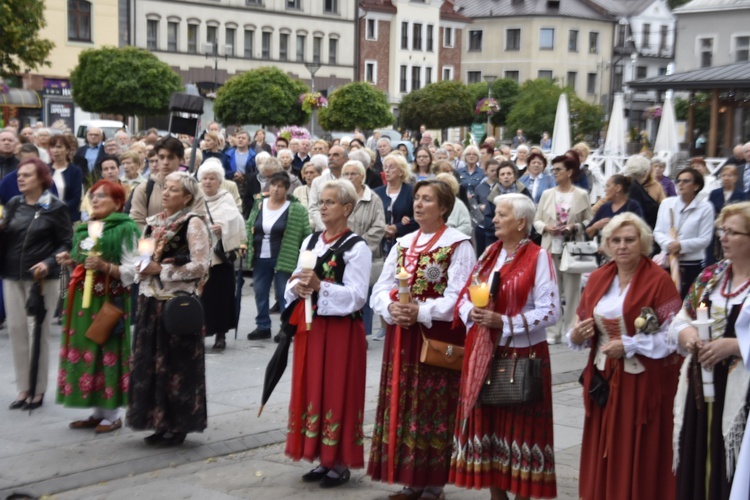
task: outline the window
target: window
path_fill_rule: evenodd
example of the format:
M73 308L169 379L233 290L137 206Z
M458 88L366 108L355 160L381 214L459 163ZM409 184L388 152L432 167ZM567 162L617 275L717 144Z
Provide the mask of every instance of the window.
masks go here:
M226 55L229 56L234 56L235 52L236 42L235 37L236 29L227 27L225 31L225 35Z
M421 88L421 66L412 66L412 75L411 90L413 91Z
M742 62L750 60L750 36L741 36L735 38L735 62Z
M554 50L554 28L540 28L540 33L539 50Z
M155 20L147 20L147 48L150 50L157 50L158 30L158 25L159 21Z
M467 77L468 83L481 83L482 79L482 72L480 71L470 71L467 73Z
M642 27L642 49L646 49L650 48L650 24L646 23L644 23Z
M246 0L246 5L252 5L259 6L263 6L263 0Z
M647 67L645 66L637 66L636 69L636 79L642 79L647 77Z
M168 51L175 52L178 50L179 26L178 22L168 22Z
M377 84L377 61L365 61L365 80L370 83Z
M625 24L618 24L617 29L617 47L621 47L621 48L625 46L626 35L627 25Z
M261 50L262 52L261 57L266 60L270 59L271 45L271 38L272 32L262 32L262 45Z
M667 47L668 25L661 25L660 30L660 41L659 48L660 52L665 50Z
M253 54L254 30L248 29L244 29L244 57L248 59L253 59Z
M297 10L301 9L301 0L286 0L286 5L287 9L297 9Z
M366 34L365 36L367 40L377 40L377 20L373 19L366 19Z
M425 70L425 85L428 85L432 83L432 68L430 67L426 67Z
M303 62L305 55L305 50L306 36L298 34L296 38L296 62Z
M422 25L418 23L414 23L413 27L412 50L422 50Z
M505 51L516 51L520 50L521 30L519 29L506 29L506 44Z
M447 66L443 67L443 73L442 80L446 81L450 81L453 80L453 72L454 70L452 66Z
M596 94L597 78L597 73L588 73L587 76L587 93L590 94Z
M571 52L578 52L578 40L579 30L569 30L568 51Z
M401 49L406 50L408 50L409 47L408 42L408 22L402 22L401 27Z
M329 64L332 65L338 64L337 63L338 39L331 38L329 41Z
M400 69L400 92L404 92L402 93L408 92L407 83L407 66L401 64Z
M68 0L67 6L68 10L68 39L71 41L80 41L91 42L91 2L80 0Z
M504 73L504 77L507 79L513 80L517 83L519 82L520 76L519 71L510 70L506 70Z
M596 54L599 52L599 32L589 32L589 53Z
M453 28L449 27L445 27L443 30L443 46L446 48L452 48L454 45L454 33Z
M324 0L324 12L327 13L337 14L338 12L338 1L336 0Z
M614 84L613 88L617 89L622 88L623 84L623 64L615 64L614 69L614 74L613 78Z
M426 50L431 53L434 49L433 48L434 42L433 38L434 26L432 25L427 25L426 30Z
M285 33L281 33L279 36L279 59L282 61L287 61L288 59L289 34Z
M188 48L188 52L193 54L197 53L198 25L194 24L189 24L188 27L187 36Z
M553 78L553 71L549 70L539 70L538 73L538 78L541 79L545 79L552 80Z
M576 88L577 72L573 71L569 71L568 73L567 71L567 78L566 85L574 89Z
M703 38L699 40L699 48L701 64L701 68L711 67L712 63L713 43L713 38Z
M322 37L315 36L313 40L313 62L318 63L322 62L321 61L322 41Z
M658 70L658 76L663 76L667 75L667 67L660 67Z
M479 30L470 30L469 33L469 46L468 51L482 51L482 40L483 32Z
M209 52L214 54L218 54L218 38L217 31L218 31L216 26L207 26L206 35L206 41L211 47Z

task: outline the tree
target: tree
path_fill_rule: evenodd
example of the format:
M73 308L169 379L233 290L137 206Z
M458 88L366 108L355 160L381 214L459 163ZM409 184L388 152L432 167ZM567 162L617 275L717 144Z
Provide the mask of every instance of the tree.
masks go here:
M694 99L694 116L693 129L699 129L704 132L708 131L710 127L710 107L708 104L710 101L710 94L701 92L695 94ZM676 119L685 121L687 123L691 99L677 97L674 102Z
M574 94L572 90L566 90L569 99L571 119L571 138L574 143L583 141L596 144L604 124L604 112L601 106L584 101ZM552 134L552 129L548 131Z
M55 44L49 40L40 38L39 31L47 25L44 16L44 0L3 0L0 4L0 48L0 76L8 76L19 73L26 69L34 69L43 65L49 65L48 56Z
M368 82L352 82L335 90L328 98L328 107L319 109L318 119L321 126L326 130L353 130L357 128L364 130L370 130L394 124L395 119L389 108L387 95Z
M79 63L70 75L73 98L84 111L115 114L124 116L151 115L167 112L171 95L182 89L181 78L168 65L146 50L130 47L123 48L106 47L99 49L91 49L80 52Z
M450 80L445 80L427 85L404 96L399 106L399 118L400 126L408 129L417 130L423 123L427 128L436 129L443 129L451 127L469 125L473 121L475 102L467 87L461 82Z
M278 68L272 67L262 67L231 77L219 90L214 105L214 111L218 120L225 124L257 124L265 126L302 125L308 120L309 114L303 110L299 102L299 96L308 91L305 84L298 80L294 80Z
M518 84L514 80L506 78L501 78L494 81L492 85L492 97L497 101L500 106L500 110L491 116L491 122L497 126L502 126L506 124L508 116L518 99L520 88ZM483 82L468 85L469 91L475 104L481 99L487 97L488 93L488 84ZM486 121L486 115L475 115L475 121Z
M508 127L512 130L523 129L525 135L530 141L538 143L544 131L552 133L558 100L562 90L555 81L543 78L532 80L528 80L521 85L518 99L508 117Z

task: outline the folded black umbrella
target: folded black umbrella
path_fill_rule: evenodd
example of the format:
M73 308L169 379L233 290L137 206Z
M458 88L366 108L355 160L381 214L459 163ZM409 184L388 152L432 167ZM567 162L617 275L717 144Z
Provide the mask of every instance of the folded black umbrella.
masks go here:
M241 307L242 295L242 291L245 281L243 275L243 264L244 256L240 256L239 265L238 270L236 274L235 291L235 309L236 313L235 324L235 341L237 338L238 329Z
M47 310L44 302L43 287L43 280L38 280L33 283L30 294L27 300L26 307L27 315L34 317L34 328L33 332L30 364L29 385L29 394L32 398L36 393L36 389L38 381L38 372L40 357L42 327L46 318Z
M288 363L288 358L289 348L298 326L290 324L290 319L293 313L301 299L297 299L286 307L281 316L281 331L280 340L274 353L267 366L265 374L261 404L258 414L260 416L266 403L285 371Z

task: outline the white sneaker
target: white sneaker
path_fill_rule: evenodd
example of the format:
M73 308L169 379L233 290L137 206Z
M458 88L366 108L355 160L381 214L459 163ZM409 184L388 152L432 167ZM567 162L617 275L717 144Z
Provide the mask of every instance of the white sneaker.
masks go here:
M561 342L561 337L557 336L549 335L547 337L547 343L550 345L560 344Z
M385 339L386 333L385 329L381 327L381 329L376 332L376 333L372 335L372 340L375 341L382 341Z

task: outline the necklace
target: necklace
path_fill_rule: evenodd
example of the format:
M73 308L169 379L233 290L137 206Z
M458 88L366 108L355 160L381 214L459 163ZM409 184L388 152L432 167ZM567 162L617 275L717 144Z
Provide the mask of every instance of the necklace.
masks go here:
M421 228L417 233L408 250L405 255L404 262L404 266L408 272L413 273L419 256L426 250L432 247L440 238L447 228L447 225L443 224L440 228L426 243L419 245L417 243L422 234Z
M335 241L341 237L349 231L349 229L348 228L343 231L331 237L332 238L328 238L325 236L329 233L328 232L327 230L322 233L321 238L324 243L324 244L328 244L334 241Z
M726 299L730 299L738 296L750 286L750 279L746 280L735 292L732 292L732 269L731 264L727 271L727 275L721 289L721 295Z

